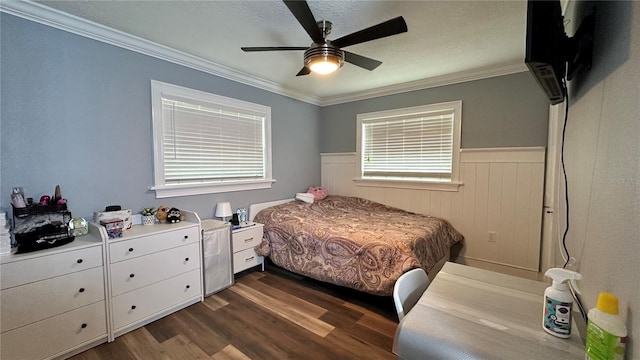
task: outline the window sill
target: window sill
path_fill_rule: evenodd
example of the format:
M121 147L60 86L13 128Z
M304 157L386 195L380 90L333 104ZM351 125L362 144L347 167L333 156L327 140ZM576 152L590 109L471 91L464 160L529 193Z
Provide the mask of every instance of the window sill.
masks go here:
M165 185L153 186L148 189L156 191L156 198L163 198L183 196L197 195L228 192L264 189L270 188L275 179L269 179L265 180L262 180L214 184L196 184L174 185L167 186Z
M458 192L459 187L463 185L461 182L446 182L424 181L398 180L385 180L379 179L355 178L353 180L356 186L378 187L389 188L413 189L424 190Z

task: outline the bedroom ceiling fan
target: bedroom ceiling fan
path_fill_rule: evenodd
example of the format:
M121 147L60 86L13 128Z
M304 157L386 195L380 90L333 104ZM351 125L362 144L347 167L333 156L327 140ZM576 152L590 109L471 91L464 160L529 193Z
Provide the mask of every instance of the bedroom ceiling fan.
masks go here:
M331 32L332 23L328 21L316 21L306 1L283 0L285 4L310 36L313 42L310 47L240 47L244 52L275 51L304 51L304 66L295 76L307 75L312 71L319 74L328 74L335 71L341 67L345 61L371 71L378 67L382 62L341 49L345 47L402 33L407 31L406 21L400 16L384 22L350 34L335 40L329 40L325 37Z

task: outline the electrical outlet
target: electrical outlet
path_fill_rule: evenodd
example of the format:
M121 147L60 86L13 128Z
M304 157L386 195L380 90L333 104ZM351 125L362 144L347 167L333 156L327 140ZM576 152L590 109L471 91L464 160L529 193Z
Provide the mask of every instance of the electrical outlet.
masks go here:
M496 242L497 236L496 232L494 231L489 231L488 234L488 241L491 242Z

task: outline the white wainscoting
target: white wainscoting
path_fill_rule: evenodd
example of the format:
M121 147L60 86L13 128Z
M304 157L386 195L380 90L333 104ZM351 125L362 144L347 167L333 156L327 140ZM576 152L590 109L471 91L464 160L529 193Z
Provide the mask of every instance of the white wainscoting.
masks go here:
M322 186L327 187L332 194L361 197L414 212L436 216L446 219L465 236L465 246L458 261L471 265L535 279L539 276L545 161L545 147L516 148L462 149L461 154L461 180L463 184L456 192L361 186L355 185L353 179L358 177L358 162L355 153L326 153L321 155Z

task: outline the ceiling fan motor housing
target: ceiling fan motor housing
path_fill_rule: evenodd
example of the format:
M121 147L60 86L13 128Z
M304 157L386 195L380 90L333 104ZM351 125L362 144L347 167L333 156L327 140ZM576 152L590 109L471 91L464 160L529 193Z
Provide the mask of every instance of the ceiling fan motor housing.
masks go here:
M343 66L344 60L344 52L340 49L334 46L327 42L328 43L322 44L314 44L308 49L304 53L304 63L306 67L311 67L314 63L319 61L326 62L332 62L337 64L338 68Z

